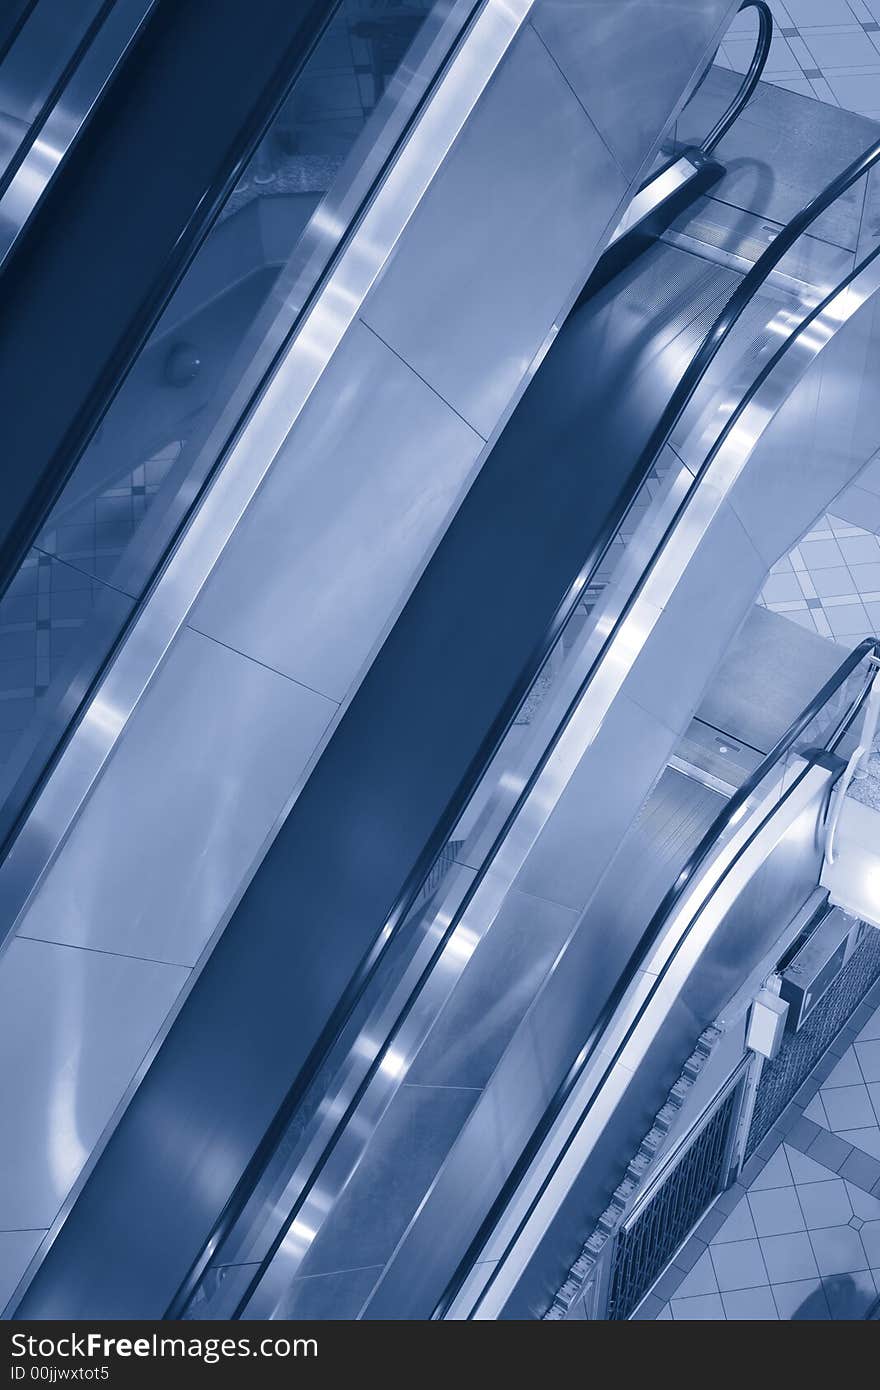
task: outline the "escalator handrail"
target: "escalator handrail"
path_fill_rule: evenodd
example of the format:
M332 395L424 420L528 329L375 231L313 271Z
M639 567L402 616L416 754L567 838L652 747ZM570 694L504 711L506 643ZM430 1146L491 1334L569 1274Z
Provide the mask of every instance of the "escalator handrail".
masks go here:
M543 638L529 660L518 683L495 722L451 802L420 864L409 878L354 978L340 1007L332 1037L338 1037L377 972L388 945L410 913L423 884L470 801L583 595L584 590L611 546L645 478L670 439L715 358L753 299L800 236L846 191L880 161L880 139L841 172L787 224L743 278L727 302L679 382L621 494L621 499L609 515L588 559L566 591ZM268 1166L282 1131L327 1052L326 1046L306 1063L307 1080L298 1075L269 1125L247 1168L253 1182ZM495 849L513 823L555 744L555 738L521 791L464 899L467 904L484 876ZM595 676L623 618L642 589L644 574L619 620L606 639L583 685L587 686ZM179 1317L196 1284L188 1277L165 1317ZM232 1229L229 1215L216 1224L205 1247L215 1251ZM445 942L461 914L458 910L444 935ZM206 1266L204 1249L192 1266ZM232 1205L243 1208L241 1198Z
M754 7L758 14L758 32L755 50L749 67L739 90L730 104L700 146L703 153L707 155L711 154L736 121L750 100L763 74L770 51L774 27L772 13L766 0L743 0L738 12Z

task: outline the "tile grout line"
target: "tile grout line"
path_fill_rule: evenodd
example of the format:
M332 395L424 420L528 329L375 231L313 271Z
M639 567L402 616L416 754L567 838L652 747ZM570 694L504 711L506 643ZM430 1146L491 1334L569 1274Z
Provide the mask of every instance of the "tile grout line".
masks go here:
M842 1057L852 1048L860 1033L880 1006L880 979L872 984L847 1021L831 1041L761 1143L759 1150L766 1142L768 1137L784 1125L780 1138L766 1158L762 1158L752 1173L747 1184L742 1180L745 1169L755 1163L757 1152L743 1166L734 1183L719 1196L679 1249L674 1259L645 1297L644 1304L654 1296L654 1290L662 1284L666 1291L662 1303L670 1306L679 1288L703 1254L708 1251L716 1285L718 1281L711 1243L713 1238L748 1196L752 1185L776 1153L786 1145L817 1162L821 1162L808 1151L822 1134L826 1134L848 1149L835 1170L824 1162L820 1163L845 1183L849 1183L867 1195L880 1198L880 1176L868 1186L857 1178L844 1176L842 1171L856 1152L856 1146L840 1140L834 1132L805 1119L803 1112L805 1106L796 1097L802 1097L809 1105ZM719 1205L738 1185L742 1189L729 1209L722 1207L723 1221L713 1229L707 1240L701 1235L701 1231L708 1230L717 1220ZM792 1174L792 1183L805 1225L805 1232L818 1271L819 1264L797 1191L797 1185ZM687 1251L695 1245L703 1246L687 1270L676 1262L683 1256L688 1259ZM769 1287L773 1289L756 1225L756 1236ZM859 1231L853 1228L858 1238L870 1271L870 1261ZM836 1059L831 1069L820 1075L832 1055ZM679 1275L669 1291L669 1276L674 1273ZM802 1137L804 1124L811 1126L806 1138ZM724 1309L723 1294L719 1286L718 1296ZM841 1052L836 1051L844 1040L845 1044ZM817 1274L819 1280L832 1277ZM747 1207L754 1223L751 1205ZM865 1153L866 1158L874 1157Z

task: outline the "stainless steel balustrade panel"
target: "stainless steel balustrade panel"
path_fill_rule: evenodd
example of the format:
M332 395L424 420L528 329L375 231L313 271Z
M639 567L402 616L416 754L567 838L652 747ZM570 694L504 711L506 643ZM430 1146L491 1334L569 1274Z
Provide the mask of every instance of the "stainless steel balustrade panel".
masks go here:
M113 775L102 778L85 808L77 835L65 844L20 926L17 935L57 941L68 945L194 966L291 795L304 778L315 748L336 713L335 702L191 630L183 631L174 656L158 674L150 700L138 708L119 747ZM206 767L204 748L213 750Z
M791 622L787 616L756 605L723 659L697 710L697 717L703 724L708 737L714 729L722 742L739 742L765 756L821 686L830 679L844 658L843 648ZM758 766L757 757L750 768Z
M4 1137L3 1182L0 1192L0 1230L11 1231L48 1227L91 1152L166 1017L189 973L182 967L119 954L78 950L45 941L16 940L9 948L0 977L0 1042L4 1063L0 1079L3 1113L11 1118Z
M363 301L492 74L518 32L530 5L528 0L517 11L493 2L479 17L465 45L387 177L350 245L345 247L322 292L286 353L171 559L43 791L38 810L28 817L0 871L0 904L5 922L14 919L62 842L133 711L187 617L188 612L354 320Z
M814 521L851 482L858 484L860 472L880 444L880 396L876 384L880 376L880 305L874 297L826 347L814 369L783 404L762 448L763 471L742 479L732 504L769 567L788 549L784 536L805 534ZM858 524L871 526L870 514L863 514ZM865 292L854 289L854 297Z
M629 435L643 426L648 429L652 418L651 403L658 411L662 405L662 384L654 383L651 373L667 350L685 358L699 339L699 331L695 325L702 315L711 314L711 307L730 282L730 278L688 257L671 251L668 258L684 263L662 277L662 264L654 265L650 256L638 267L634 284L623 294L605 296L607 303L579 309L564 329L570 358L561 358L563 390L569 373L577 383L580 378L579 364L597 341L609 350L604 354L597 347L595 369L581 396L561 407L563 418L559 425L560 451L569 449L568 436L577 432L570 416L576 421L593 406L596 421L613 388L614 375L627 372L645 387L646 400L638 399L639 408L604 424L605 435L598 434L598 425L594 425L592 443L599 461L615 455L614 432L616 427L626 442L620 450L632 447ZM338 1190L351 1158L341 1156L332 1166L334 1172L323 1175L296 1224L311 1229L329 1207L331 1191ZM609 854L615 837L626 825L635 808L627 783L615 783L627 800L624 814L610 825L608 847ZM649 298L658 315L646 327L644 310L637 288L645 280L653 288ZM285 1250L287 1273L272 1281L273 1290L291 1274L291 1262L303 1259L303 1250L295 1242L289 1251ZM395 1053L410 1058L417 1043L406 1029L406 1043L402 1039L395 1043ZM499 924L487 940L487 948L502 950L506 928ZM420 999L418 1017L431 1018L431 1009L439 1007L442 994L432 1003ZM531 899L535 913L551 910L554 904ZM272 1299L261 1289L260 1308L268 1307ZM558 381L556 387L550 386L550 400L556 402L559 390ZM471 845L465 845L460 851L466 861L470 859ZM564 346L561 337L552 352L559 353ZM368 1130L359 1123L356 1133L362 1137ZM371 1113L377 1115L378 1100L370 1103ZM303 1267L312 1267L310 1254ZM672 733L666 733L667 742L673 739ZM534 386L543 389L543 379ZM584 541L579 537L579 555ZM291 1180L291 1191L295 1190L296 1182ZM496 929L500 940L495 947ZM569 339L573 334L574 352Z
M250 508L242 519L190 615L190 625L340 703L347 696L413 586L469 482L485 442L361 322L354 323Z
M491 1077L506 1046L577 922L576 913L516 891L507 896L495 925L476 946L465 971L417 1053L398 1095L421 1090L445 1096L450 1089L469 1093L469 1103L451 1115L437 1103L424 1104L433 1126L430 1142L435 1167L422 1173L422 1191L407 1183L401 1192L397 1184L398 1162L409 1175L411 1165L399 1151L392 1164L395 1098L379 1123L363 1159L297 1271L299 1277L337 1267L341 1249L359 1255L358 1264L386 1263L421 1197L456 1140L467 1117ZM640 853L659 856L660 894L722 802L717 796L675 774L669 774L656 800L655 815L644 824ZM286 1242L248 1316L295 1317L285 1277ZM607 978L602 962L594 960L580 979L585 1011L597 990L595 977ZM626 954L626 943L610 920L603 938L610 956ZM481 1162L469 1177L473 1187L483 1188L493 1180L494 1164ZM327 1193L322 1182L297 1220L309 1226L311 1210L322 1206ZM502 1123L494 1135L494 1148L507 1155L509 1139ZM277 1304L272 1304L269 1289L281 1291ZM387 1316L403 1315L383 1304ZM402 1060L406 1050L402 1043L397 1050Z
M673 5L644 0L545 0L534 17L534 27L589 113L596 128L628 178L639 172L657 129L668 119L670 89L657 81L658 54L662 54L664 68L672 52L694 73L693 87L711 53L705 38L715 25L715 39L721 38L738 8L738 0L720 4L713 0L679 0ZM683 108L691 90L680 93L676 108ZM708 122L699 134L703 137L712 126ZM613 63L613 78L609 81L609 68ZM632 118L622 121L624 111Z
M33 124L42 113L55 85L62 76L90 25L98 16L103 0L39 0L19 32L0 65L0 178Z
M448 971L437 971L395 1041L392 1058L369 1089L369 1123L360 1127L361 1137L369 1136L369 1149L362 1157L351 1144L343 1143L320 1172L247 1312L249 1317L294 1317L302 1286L299 1280L334 1271L345 1258L362 1267L377 1265L373 1284L410 1220L423 1193L462 1126L515 1029L534 989L538 988L575 923L575 914L563 908L512 892L503 904L497 929L479 941L462 929ZM416 1108L420 1118L417 1134L400 1134L400 1116ZM275 1205L281 1211L298 1197L303 1177L295 1173L282 1200ZM468 954L468 970L460 980L454 959ZM418 969L408 971L410 986L417 981ZM337 1100L326 1109L339 1114ZM377 1031L368 1024L363 1038ZM398 1164L407 1175L400 1181ZM406 1085L395 1084L405 1074Z
M0 1232L0 1306L5 1306L25 1272L46 1233L42 1230L15 1231Z
M494 82L487 108L463 135L362 314L367 324L398 353L480 434L490 436L583 267L583 251L572 233L579 226L585 247L600 244L613 227L628 184L540 40L527 27ZM523 248L534 247L528 274L523 274ZM558 158L563 147L569 151L568 161Z
M804 341L795 344L790 360L781 364L781 379L775 382L770 378L764 389L769 402L775 402L779 409L807 362L815 356L819 358L816 370L821 372L822 350L831 340L830 335L846 323L855 330L855 340L867 348L861 326L852 323L853 319L871 322L873 303L868 303L859 311L863 296L869 299L876 292L877 280L876 266L866 268L859 287L851 297L845 292L829 314L824 326L829 336L823 337L822 325L817 326L815 333L804 334ZM739 473L742 463L742 450L752 449L758 431L765 427L771 417L758 399L755 404L756 423L743 429L740 441L732 437L729 444L734 473L728 473L729 479L739 478L730 495L732 507L736 505L739 486L758 488L763 483L772 486L773 472L772 465L762 472L766 447L769 457L775 457L772 450L775 427L767 432L767 446L763 441L755 452L754 469ZM788 447L799 458L808 447L813 426L812 415L808 412L800 416L800 434L788 434ZM538 1033L546 1045L551 1018L564 1017L564 1006L557 1000L555 1008L550 1008ZM861 461L858 456L849 458L850 471L855 473ZM861 389L860 376L851 381L851 390L858 394ZM832 464L826 483L832 488L835 484L835 470ZM788 472L789 486L795 490L800 484ZM545 1070L554 1065L545 1051ZM799 531L794 529L788 539L789 544L795 540ZM698 638L692 625L689 629L691 639L697 642ZM523 1046L536 1046L534 1038L529 1044L524 1034ZM477 1125L476 1111L470 1124ZM725 471L719 458L719 474ZM572 1038L572 1049L577 1046Z
M531 17L537 32L527 31L494 85L497 114L461 142L472 146L473 156L451 162L438 184L448 205L439 215L428 199L365 312L366 321L481 433L488 436L552 322L545 307L555 299L562 306L571 282L570 226L578 222L586 245L617 224L604 221L605 201L594 196L600 181L612 196L636 179L656 147L657 135L685 99L716 34L734 8L724 0L692 0L662 18L651 3L626 4L611 23L608 4L553 5L540 0ZM667 31L673 23L680 37L660 72L650 59L645 37ZM567 71L566 60L573 46L592 52L596 67L579 82ZM621 73L638 72L642 95L639 104L623 100ZM532 244L541 248L527 275L522 275L522 250ZM559 142L570 141L568 164L558 162ZM621 165L612 152L615 138L628 150ZM547 193L535 198L537 166ZM512 189L508 199L498 199L501 180ZM592 112L597 102L603 107L601 125ZM426 263L433 267L428 284L423 274Z

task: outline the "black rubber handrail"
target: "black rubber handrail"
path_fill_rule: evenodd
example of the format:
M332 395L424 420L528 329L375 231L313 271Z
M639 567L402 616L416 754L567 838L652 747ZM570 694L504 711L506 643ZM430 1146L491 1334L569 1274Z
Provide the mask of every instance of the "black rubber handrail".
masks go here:
M770 51L773 35L773 15L766 0L743 0L738 13L753 7L758 13L758 33L755 51L741 87L731 103L700 146L704 154L711 154L736 121L751 98L762 76Z
M338 1040L377 973L389 944L406 921L430 872L523 706L592 577L605 558L654 463L664 449L718 353L755 296L800 236L844 193L880 160L880 144L878 140L837 176L787 224L744 277L724 307L677 385L648 443L643 450L586 561L566 591L543 638L525 666L519 681L504 705L418 863L353 978L332 1019L261 1139L239 1187L249 1178L252 1187L268 1167L280 1139L333 1044ZM474 895L496 853L556 745L572 711L596 673L620 627L640 593L647 576L647 569L599 652L579 693L508 815L462 903L437 946L433 960L438 957ZM195 1268L204 1270L245 1207L249 1194L240 1195L238 1186L165 1317L179 1318L196 1288ZM371 1068L339 1124L344 1125L373 1073ZM248 1288L256 1287L272 1255L270 1251ZM412 997L404 1007L404 1018L412 1006Z

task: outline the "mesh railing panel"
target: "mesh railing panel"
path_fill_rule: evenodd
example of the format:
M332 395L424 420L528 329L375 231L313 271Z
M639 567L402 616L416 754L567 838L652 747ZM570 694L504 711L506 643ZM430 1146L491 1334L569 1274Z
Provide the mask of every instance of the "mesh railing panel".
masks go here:
M758 1088L746 1149L746 1158L752 1154L799 1089L813 1068L880 974L880 931L869 930L864 940L798 1032L786 1036L776 1058L765 1063Z
M734 1087L677 1162L633 1222L619 1234L616 1242L611 1273L607 1320L626 1320L709 1205L726 1185L730 1130L735 1116L739 1087Z

